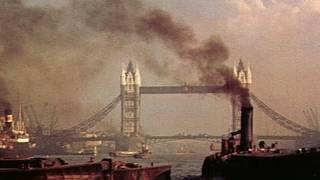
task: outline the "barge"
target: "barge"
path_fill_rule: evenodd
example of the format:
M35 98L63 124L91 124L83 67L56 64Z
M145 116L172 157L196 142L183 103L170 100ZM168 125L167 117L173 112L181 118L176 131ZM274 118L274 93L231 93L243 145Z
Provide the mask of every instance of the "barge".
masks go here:
M103 159L99 162L88 161L88 162L81 164L70 165L61 159L37 158L31 158L27 159L14 159L0 160L0 179L12 179L21 180L19 179L29 180L42 179L40 180L59 179L67 179L110 180L142 180L140 179L149 180L169 180L171 172L171 166L169 165L143 167L135 163L126 163L119 161L112 162L112 159Z

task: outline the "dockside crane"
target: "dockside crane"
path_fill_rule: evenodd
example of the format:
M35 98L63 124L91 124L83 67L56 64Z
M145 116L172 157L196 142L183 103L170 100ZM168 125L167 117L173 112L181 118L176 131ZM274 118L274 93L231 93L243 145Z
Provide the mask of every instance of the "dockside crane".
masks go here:
M308 124L310 127L311 128L315 130L320 131L319 123L319 119L318 112L312 109L313 108L309 108L305 110L304 109L303 113L308 123Z
M58 118L56 116L56 111L57 107L55 106L54 105L50 120L50 124L49 131L51 135L56 129L58 122Z
M40 122L39 121L38 117L34 108L33 105L27 105L25 106L24 107L24 112L25 112L29 123L28 126L29 124L30 133L33 134L42 134L43 132L43 128Z
M38 112L36 111L33 105L28 105L24 106L24 111L26 115L28 122L28 126L31 132L31 134L40 135L50 135L54 133L58 120L56 116L56 106L53 106L52 110L49 108L47 102L44 106L43 104L43 108L39 116ZM48 123L43 123L44 120L49 121ZM48 126L44 126L43 124L48 124ZM41 122L39 118L40 117L42 121Z

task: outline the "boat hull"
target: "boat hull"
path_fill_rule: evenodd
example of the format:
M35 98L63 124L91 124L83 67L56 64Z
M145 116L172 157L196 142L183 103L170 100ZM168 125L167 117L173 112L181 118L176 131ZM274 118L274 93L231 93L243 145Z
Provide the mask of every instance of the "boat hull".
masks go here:
M226 157L218 158L220 157L209 156L204 160L202 171L202 176L209 178L220 176L224 177L227 180L250 180L257 179L261 180L270 179L306 179L311 180L316 179L320 179L320 152L307 152L305 153L275 154L261 154L257 155L248 153L246 154L233 154Z
M32 159L8 160L0 160L0 179L24 179L28 180L39 179L92 179L121 180L138 180L142 179L147 180L169 180L171 172L171 166L169 165L149 167L139 167L141 166L132 167L132 164L127 166L115 167L117 165L110 159L105 159L100 162L96 163L91 162L82 164L74 165L68 165L60 159L53 159L53 160L41 158L36 158Z
M16 144L10 148L0 148L0 158L3 159L7 159L24 158L28 158L34 156L36 153L36 148L33 148L28 145L30 144L18 144L18 143Z

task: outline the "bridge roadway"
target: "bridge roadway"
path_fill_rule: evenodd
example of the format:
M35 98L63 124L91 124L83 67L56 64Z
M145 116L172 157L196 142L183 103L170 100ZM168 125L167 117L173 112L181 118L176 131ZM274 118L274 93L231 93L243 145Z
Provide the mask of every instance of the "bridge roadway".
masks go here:
M222 136L214 135L184 135L164 136L150 136L148 135L144 137L147 141L151 140L204 140L204 139L208 141L213 140L220 140ZM120 137L115 135L110 135L108 136L87 137L72 137L72 136L65 138L67 137L57 136L53 136L45 137L49 140L47 141L53 140L51 141L62 142L71 142L92 141L114 141ZM300 136L281 136L263 135L254 136L259 140L298 140L304 137Z
M141 86L140 89L140 94L174 94L193 93L222 93L226 91L226 87L224 86L220 87L214 86L190 86L186 85L184 86Z

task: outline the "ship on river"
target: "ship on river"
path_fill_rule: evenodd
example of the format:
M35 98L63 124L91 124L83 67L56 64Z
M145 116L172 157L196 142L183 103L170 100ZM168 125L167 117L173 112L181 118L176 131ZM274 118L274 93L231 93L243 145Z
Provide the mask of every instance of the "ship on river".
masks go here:
M38 179L98 179L115 180L136 179L159 180L169 180L171 172L171 165L148 166L144 166L134 163L128 163L120 161L114 161L111 159L103 159L99 162L97 162L92 158L87 162L71 165L59 158L54 159L48 158L39 158L33 157L37 151L35 144L30 142L30 137L26 129L25 124L22 118L21 106L17 120L14 119L11 109L5 109L1 117L0 146L0 179L31 179L29 180Z
M141 145L140 150L131 151L129 150L118 150L110 152L109 153L110 156L113 157L130 157L142 159L145 158L149 158L151 154L151 152L148 145L144 143L141 143Z
M222 139L221 148L221 152L208 156L204 160L202 168L202 176L206 179L221 177L226 180L265 180L270 179L274 180L281 179L306 179L311 180L320 179L320 148L299 149L295 151L290 151L277 148L275 143L271 147L267 147L263 141L259 142L258 147L252 146L253 139L252 128L253 128L252 123L253 119L252 115L253 107L242 107L241 112L241 128L239 131L231 133L228 139Z
M0 157L1 159L16 158L23 158L32 157L36 152L36 144L31 142L30 140L30 136L27 131L25 124L22 118L22 115L21 106L20 106L18 118L15 120L12 113L12 110L9 108L4 109L4 110L0 119Z

